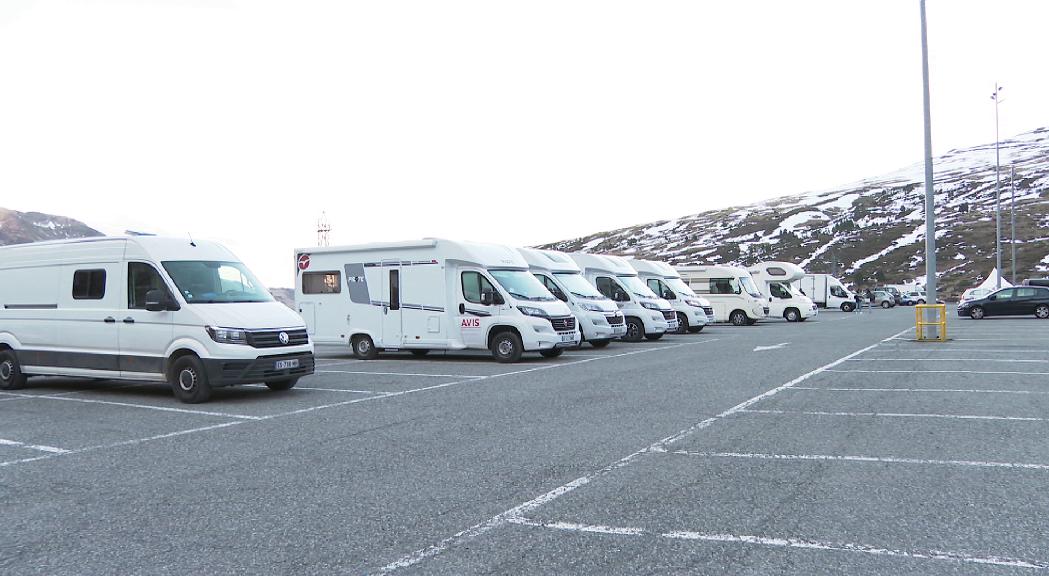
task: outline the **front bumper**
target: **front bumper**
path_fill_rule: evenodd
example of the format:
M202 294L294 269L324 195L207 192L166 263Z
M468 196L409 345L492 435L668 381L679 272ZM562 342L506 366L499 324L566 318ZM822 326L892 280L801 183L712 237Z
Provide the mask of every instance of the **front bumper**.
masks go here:
M220 387L246 384L270 382L302 377L314 373L315 363L315 358L312 352L259 356L253 359L230 359L208 358L202 359L211 387ZM290 361L298 360L298 367L277 369L275 366L278 361Z
M579 325L585 339L590 341L599 340L616 339L626 334L626 327L623 315L621 313L599 312L587 312L580 320Z

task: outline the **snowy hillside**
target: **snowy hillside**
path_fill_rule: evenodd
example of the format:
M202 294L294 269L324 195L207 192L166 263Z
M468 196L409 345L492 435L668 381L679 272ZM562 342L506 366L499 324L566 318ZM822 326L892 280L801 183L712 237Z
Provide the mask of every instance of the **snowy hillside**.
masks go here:
M834 190L783 197L748 206L705 212L668 221L660 221L550 244L549 248L632 255L676 263L728 263L746 265L763 260L775 259L796 262L811 272L828 272L860 285L888 282L905 282L924 275L924 166L920 163L877 178L866 179ZM994 143L950 152L934 160L937 219L938 269L942 287L949 296L985 278L994 265L995 154ZM1003 229L1003 240L1009 239L1009 165L1016 166L1017 279L1049 271L1049 128L1042 128L1001 142ZM1003 242L1003 272L1009 273L1009 245Z
M94 236L101 236L102 233L89 227L81 222L66 217L56 216L35 212L20 212L0 208L0 245L14 244L41 241Z

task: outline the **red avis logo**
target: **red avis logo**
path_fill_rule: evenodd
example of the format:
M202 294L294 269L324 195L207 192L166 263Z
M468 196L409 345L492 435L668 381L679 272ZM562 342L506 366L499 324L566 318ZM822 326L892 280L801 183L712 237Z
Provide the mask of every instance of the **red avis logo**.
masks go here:
M479 318L464 318L461 322L461 328L479 328L481 324Z
M310 265L310 254L301 254L297 260L297 267L300 271L308 269Z

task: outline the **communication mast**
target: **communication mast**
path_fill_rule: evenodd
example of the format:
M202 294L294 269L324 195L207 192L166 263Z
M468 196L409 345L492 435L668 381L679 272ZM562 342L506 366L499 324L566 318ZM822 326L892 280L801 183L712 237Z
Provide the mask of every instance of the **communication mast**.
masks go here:
M317 223L317 246L326 247L330 245L330 235L331 227L325 212L323 212Z

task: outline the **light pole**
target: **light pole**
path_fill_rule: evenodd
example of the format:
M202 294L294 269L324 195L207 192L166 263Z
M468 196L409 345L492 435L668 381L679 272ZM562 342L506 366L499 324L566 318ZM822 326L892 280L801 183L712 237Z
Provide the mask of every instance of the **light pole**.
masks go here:
M937 302L936 271L935 217L931 131L930 95L929 84L929 72L925 0L920 0L923 86L925 187L926 207L925 211L926 221L926 285L927 297L926 302L934 304ZM934 313L930 308L931 321L935 320ZM934 331L939 327L933 326ZM939 337L938 332L933 335Z
M996 157L996 184L995 188L996 198L996 214L995 218L996 224L996 289L1001 289L1001 270L1002 266L1001 253L1000 183L1000 157L999 134L999 124L998 105L1000 102L1000 93L1003 88L996 83L994 91L990 97L995 103L995 123L996 141L995 145Z
M1011 238L1010 242L1011 254L1011 283L1016 285L1016 250L1015 227L1015 193L1016 189L1015 180L1015 164L1011 168L1010 178L1011 188L1011 205L1010 210L1011 214Z

